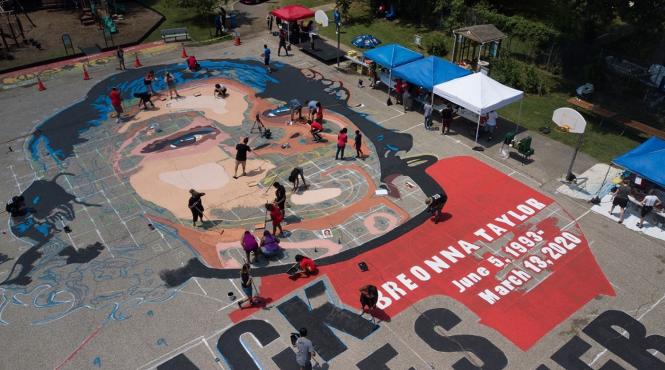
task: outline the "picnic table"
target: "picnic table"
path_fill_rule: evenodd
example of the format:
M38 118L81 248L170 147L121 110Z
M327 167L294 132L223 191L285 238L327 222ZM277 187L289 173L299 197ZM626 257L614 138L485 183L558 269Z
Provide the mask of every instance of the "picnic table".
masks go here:
M610 120L615 122L622 126L623 129L621 133L622 136L627 128L631 128L650 136L656 136L665 139L665 132L641 122L634 120L622 117L617 113L604 108L596 104L580 99L576 97L572 97L566 101L573 105L589 112L601 118L600 127L604 122L606 120Z

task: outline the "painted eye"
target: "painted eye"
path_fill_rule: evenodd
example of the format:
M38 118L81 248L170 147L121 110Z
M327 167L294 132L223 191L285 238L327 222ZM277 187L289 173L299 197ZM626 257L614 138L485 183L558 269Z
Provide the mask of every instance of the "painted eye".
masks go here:
M209 126L210 127L201 127L195 128L186 132L177 133L166 138L155 141L145 146L141 151L143 153L150 153L176 149L193 145L196 145L208 138L213 138L221 132L217 129Z

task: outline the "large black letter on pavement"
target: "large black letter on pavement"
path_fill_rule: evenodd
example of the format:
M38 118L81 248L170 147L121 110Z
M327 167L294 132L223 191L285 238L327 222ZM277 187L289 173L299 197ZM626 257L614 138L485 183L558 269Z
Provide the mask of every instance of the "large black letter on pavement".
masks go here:
M254 361L246 351L240 341L240 336L245 333L251 333L258 341L264 347L279 337L279 333L267 322L259 320L246 320L235 325L223 333L218 340L217 347L231 369L246 370L259 370L255 365Z
M338 307L327 301L323 304L310 310L306 303L296 295L277 307L293 327L297 329L304 327L308 329L308 337L312 342L317 352L326 362L347 350L347 346L340 340L327 325L360 339L364 339L375 330L376 326L357 314L346 309ZM306 296L310 299L326 295L326 285L321 281L305 289Z
M583 332L625 361L639 369L661 369L665 368L665 363L650 353L649 349L655 350L665 355L665 337L657 335L646 336L646 330L644 325L629 315L621 311L609 310L602 313L583 329ZM613 326L619 327L627 332L626 336L612 327Z
M417 319L414 325L416 334L433 349L442 352L471 352L484 363L476 365L471 362L466 358L462 358L453 364L453 369L458 370L483 369L484 370L499 370L504 369L507 365L507 359L504 353L491 342L483 337L472 335L459 335L443 336L435 331L435 327L438 326L449 331L462 321L458 316L451 311L443 308L431 309L421 314Z
M580 359L592 346L578 336L574 336L556 352L550 358L565 369L570 370L595 370L588 366L585 362ZM608 360L599 370L627 370L612 360Z
M357 363L356 366L361 370L390 370L390 368L386 365L390 360L398 355L398 353L390 344L386 344L375 351L364 359ZM412 366L409 370L415 370Z

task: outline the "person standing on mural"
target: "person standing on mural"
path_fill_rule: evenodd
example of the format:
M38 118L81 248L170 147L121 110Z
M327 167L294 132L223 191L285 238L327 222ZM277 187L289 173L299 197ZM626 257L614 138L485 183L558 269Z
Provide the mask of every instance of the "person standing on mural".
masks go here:
M356 158L363 158L364 160L364 154L362 150L362 135L359 129L355 131L354 144L356 152Z
M206 194L204 193L200 193L193 189L189 189L190 195L191 195L188 202L188 206L192 214L193 226L197 226L196 224L199 219L203 225L203 215L204 209L201 198Z
M154 90L153 89L152 84L155 78L155 74L153 70L150 70L144 78L143 82L147 92L154 94Z
M251 267L248 263L244 263L240 271L241 285L242 290L246 297L243 299L237 302L239 309L243 308L242 304L246 302L250 302L250 306L255 306L256 302L253 295L253 280L250 271L251 271Z
M274 182L273 186L274 186L276 190L275 193L275 199L274 203L277 204L284 217L285 213L286 193L285 187L278 182Z
M311 370L312 366L311 361L316 354L312 343L307 337L307 329L303 327L304 328L299 329L298 337L294 344L296 355L296 363L300 366L300 370Z
M273 226L273 230L272 234L277 236L276 232L278 228L280 232L279 236L283 238L284 234L281 224L282 219L283 221L283 215L279 208L273 204L266 204L266 208L270 215L271 221Z
M119 45L116 52L116 56L118 60L120 70L124 70L126 69L125 65L124 56L124 52L123 50Z
M272 72L271 71L270 64L270 56L271 52L269 48L264 43L263 48L264 46L263 52L264 62L264 66L265 66L268 73Z
M344 128L340 130L340 131L337 138L337 150L335 158L337 160L341 158L341 160L344 160L344 152L346 144L348 140L347 132L348 132L347 128Z
M434 214L434 218L433 220L436 225L439 222L442 214L442 209L447 201L447 196L444 190L441 193L435 194L427 198L425 202L427 206L426 211L431 214Z
M121 121L122 116L123 112L122 101L122 97L119 90L115 87L114 86L109 94L109 97L111 101L111 103L116 113L116 123L120 123Z
M252 150L248 145L249 138L245 137L242 142L236 145L236 160L234 174L234 179L238 179L237 173L238 167L242 165L242 176L246 176L246 168L247 152L251 152Z
M173 99L173 95L175 92L176 99L180 97L177 90L175 86L176 83L174 78L172 74L168 72L166 72L165 77L165 81L167 85L170 99Z

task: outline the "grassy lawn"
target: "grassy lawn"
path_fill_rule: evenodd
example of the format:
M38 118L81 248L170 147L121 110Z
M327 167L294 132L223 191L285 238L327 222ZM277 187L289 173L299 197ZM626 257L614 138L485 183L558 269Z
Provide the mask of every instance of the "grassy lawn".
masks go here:
M390 21L373 17L367 4L363 2L359 3L353 2L349 13L351 21L346 24L342 24L342 33L340 39L343 44L352 47L351 42L354 37L363 34L370 34L381 40L382 44L399 43L407 47L414 48L418 48L413 42L414 34L424 35L432 31L426 28L407 23L403 23L398 20L394 21ZM334 23L330 22L329 27L320 29L322 35L331 39L336 39ZM328 13L329 20L333 20L332 11Z
M143 3L164 15L165 21L156 30L151 33L145 41L148 42L161 40L160 29L170 28L187 27L191 40L200 41L210 39L215 31L212 17L207 20L198 16L194 8L182 8L174 6L174 1L164 0L144 0Z
M582 151L601 161L608 163L614 158L638 145L639 141L628 132L621 136L621 130L610 122L605 122L601 125L598 119L580 110L587 121L587 125ZM552 93L544 96L526 95L523 101L521 117L519 124L523 127L536 131L541 127L550 124L553 111L558 108L567 106L575 108L566 102L569 96L563 93ZM574 147L577 142L577 135L565 133L558 131L553 123L549 126L553 129L547 136L553 139ZM514 103L499 111L500 116L514 122L518 122L519 110L519 103Z

